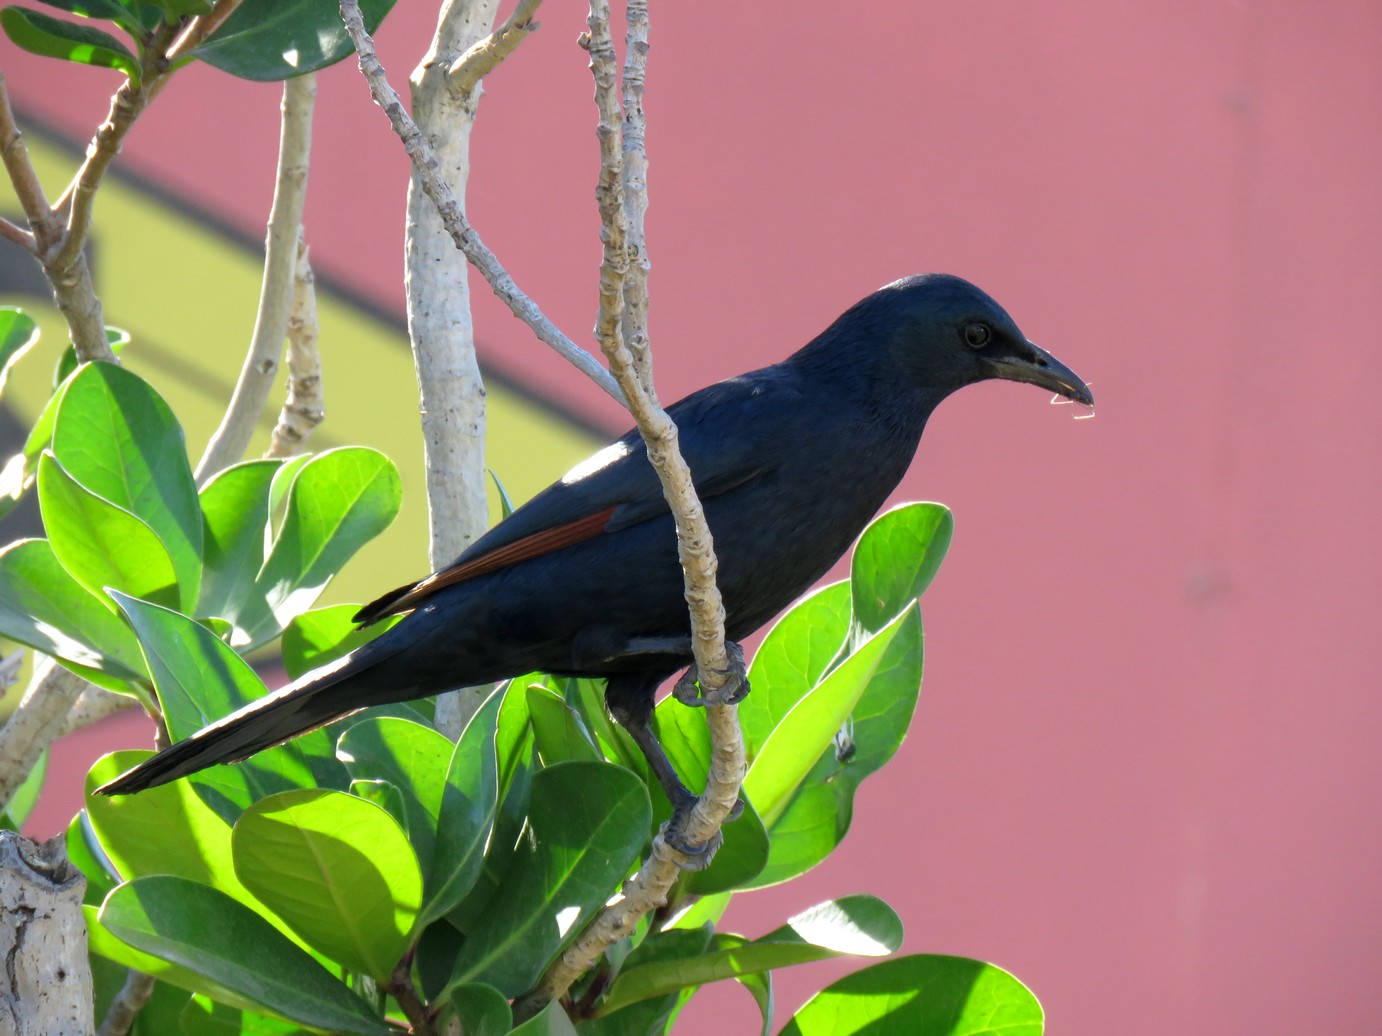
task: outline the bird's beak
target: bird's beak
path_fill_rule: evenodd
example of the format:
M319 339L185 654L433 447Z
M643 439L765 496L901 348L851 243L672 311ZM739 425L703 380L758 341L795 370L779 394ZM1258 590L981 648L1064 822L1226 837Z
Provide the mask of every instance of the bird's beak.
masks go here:
M1026 342L1021 354L989 358L996 378L1034 384L1049 389L1062 396L1088 406L1093 406L1093 398L1091 390L1079 376L1049 353L1032 343Z

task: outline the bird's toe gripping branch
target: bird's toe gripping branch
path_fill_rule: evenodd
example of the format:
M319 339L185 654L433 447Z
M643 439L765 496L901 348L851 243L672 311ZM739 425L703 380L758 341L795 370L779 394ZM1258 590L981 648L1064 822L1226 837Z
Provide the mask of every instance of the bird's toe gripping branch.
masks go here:
M733 705L743 701L750 691L742 647L736 643L726 640L725 645L730 664L727 669L718 671L725 679L721 686L713 690L704 689L701 684L699 670L694 662L672 688L672 694L682 704L693 707Z

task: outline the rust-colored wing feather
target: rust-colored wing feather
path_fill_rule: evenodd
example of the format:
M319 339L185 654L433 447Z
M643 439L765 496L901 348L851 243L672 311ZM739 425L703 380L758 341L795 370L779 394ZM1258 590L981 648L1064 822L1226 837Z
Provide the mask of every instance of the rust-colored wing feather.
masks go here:
M436 573L417 583L394 590L360 609L353 618L358 624L369 625L387 616L412 610L433 593L471 578L590 539L602 533L616 509L612 506L566 524L539 531L474 557L468 558Z

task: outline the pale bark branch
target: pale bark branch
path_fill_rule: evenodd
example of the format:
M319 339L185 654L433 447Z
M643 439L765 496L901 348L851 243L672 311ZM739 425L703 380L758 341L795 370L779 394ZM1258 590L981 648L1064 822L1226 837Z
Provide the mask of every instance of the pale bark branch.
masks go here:
M45 233L45 226L52 226L56 221L31 162L23 137L14 116L4 75L0 72L0 150L6 170L31 229L26 231L6 221L5 225L14 231L6 230L4 235L37 255L39 236Z
M559 330L530 298L521 291L494 254L482 241L461 210L450 188L437 172L436 160L426 139L404 108L398 95L389 84L375 52L373 41L365 29L357 0L341 0L341 11L359 57L361 70L376 102L383 110L401 140L424 190L436 206L443 223L455 244L486 279L494 292L520 320L527 324L538 338L565 358L613 398L624 405L623 394L615 380L592 356Z
M277 176L266 236L265 259L260 300L249 349L227 411L198 464L195 476L200 484L242 458L269 397L278 370L293 298L298 235L305 203L311 142L311 125L316 89L315 75L309 74L285 80Z
M652 390L651 356L648 349L648 281L650 265L644 226L648 203L647 180L646 124L643 108L649 25L647 0L629 0L626 9L626 50L622 84L623 119L621 180L627 228L628 267L623 289L622 335L641 379Z
M54 739L61 730L66 716L86 685L86 681L56 664L50 657L36 662L29 686L17 707L0 730L0 803L8 802L21 783L25 780L42 752Z
M148 1001L153 991L155 982L154 977L130 968L125 982L109 1006L95 1036L126 1036L130 1031L139 1013Z
M614 374L626 396L675 519L698 673L703 690L713 692L724 684L731 667L724 640L724 608L715 580L717 566L712 538L688 468L679 450L677 429L651 391L651 365L646 354L646 287L641 290L642 311L630 322L625 321L630 238L642 239L642 216L646 206L641 162L635 175L634 204L630 206L622 162L630 147L622 136L622 116L615 88L615 53L609 26L609 0L592 0L587 41L596 87L601 170L597 193L602 219L603 254L597 336ZM641 916L664 904L685 859L658 832L649 859L543 977L536 990L516 1005L516 1017L528 1017L549 1000L563 996L574 981L593 966L608 947L632 932ZM694 805L681 834L690 844L706 844L714 837L735 804L747 765L735 705L706 707L712 750L706 789ZM641 115L642 69L648 41L645 7L630 22L630 42L638 41L642 54L631 55L639 83L631 94L626 86L625 103L638 109L639 134L633 150L642 152ZM637 363L624 333L642 335L644 362ZM637 276L647 277L645 265Z
M303 452L312 433L324 418L321 359L318 347L319 330L315 294L315 276L311 266L305 237L300 228L294 272L294 292L286 331L288 380L287 397L273 432L267 457L288 457Z
M0 969L0 1031L18 1036L89 1036L93 1028L92 986L82 909L85 879L65 856L63 835L39 845L11 831L0 832L0 958L5 966Z
M91 725L116 713L144 705L138 699L129 695L119 694L88 683L69 710L56 737L61 737Z
M499 28L469 48L452 62L446 73L450 88L459 94L469 94L480 81L491 72L531 34L541 26L533 20L542 0L520 0L512 14Z

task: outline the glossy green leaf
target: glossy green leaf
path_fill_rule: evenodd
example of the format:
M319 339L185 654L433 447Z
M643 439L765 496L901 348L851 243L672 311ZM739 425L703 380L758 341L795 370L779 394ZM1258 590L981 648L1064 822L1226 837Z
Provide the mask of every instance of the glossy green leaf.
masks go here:
M85 811L80 809L68 825L65 842L68 859L81 870L87 881L84 903L98 906L109 892L119 883L119 879L101 848Z
M514 1036L577 1036L577 1030L558 1001L550 1001L538 1014L511 1030Z
M427 923L452 911L473 887L483 867L497 815L499 791L496 745L498 717L503 696L497 689L472 716L453 751L448 765L436 830L435 852L425 885L425 903L422 913L422 923Z
M3 805L3 813L13 830L19 831L36 804L47 772L49 755L45 747L28 774L11 795L9 801Z
M891 509L873 521L862 535L853 553L851 570L854 622L870 633L879 630L911 602L921 596L934 577L947 551L953 532L953 515L944 505L929 503L906 503Z
M515 507L499 477L493 469L487 469L499 496L501 519L506 519L514 512Z
M528 818L529 833L521 839L505 880L469 932L449 986L478 980L495 986L511 997L532 988L548 963L594 914L627 874L646 838L651 813L644 784L630 772L604 763L572 762L542 769L534 775Z
M115 364L96 362L82 366L66 386L53 428L52 452L67 473L90 492L137 517L155 533L171 559L181 591L181 608L190 612L196 603L201 576L203 523L194 478L186 456L182 429L166 403L138 376Z
M0 634L82 668L89 678L93 669L103 675L101 686L128 692L127 682L147 680L147 673L137 639L105 603L72 578L58 560L47 540L20 540L0 551Z
M624 729L612 720L604 701L605 681L601 679L547 677L547 685L563 693L566 703L577 712L586 727L595 737L604 758L640 774L645 773L646 764L641 752Z
M368 1007L339 981L254 912L219 891L181 877L159 875L140 878L118 887L107 899L100 912L100 923L129 944L196 972L288 1018L331 1031L369 1036L386 1036L391 1029L370 1014Z
M85 17L119 22L123 18L131 17L130 11L117 0L41 0L48 6Z
M99 922L99 905L84 905L83 912L87 927L89 952L93 955L141 972L190 993L207 995L222 1003L250 1010L261 1009L255 1001L216 982L192 969L135 948L124 941Z
M274 627L271 611L262 593L254 591L255 578L263 564L272 482L285 463L275 458L243 462L222 470L202 487L199 497L203 521L204 570L196 614L220 616L232 622L237 631L231 643L238 648L250 645L249 629Z
M392 717L368 717L351 726L338 740L337 755L354 779L386 781L398 790L403 810L403 818L396 817L412 845L422 875L427 876L432 870L437 829L449 764L455 747L444 735L423 725Z
M751 763L776 726L798 701L819 682L838 655L849 634L851 609L850 583L843 581L823 587L799 601L773 626L755 654L748 671L751 693L739 706L739 716L748 758Z
M540 686L529 686L526 690L529 712L537 748L544 765L570 761L601 761L603 757L574 710L567 706L560 694Z
M246 1011L217 1002L205 995L195 995L184 1005L179 1018L181 1031L187 1036L312 1036L309 1031L292 1022L250 1011Z
M1035 997L1015 977L996 967L975 960L939 955L913 955L873 965L835 982L811 998L781 1032L780 1036L846 1036L850 1034L903 1033L915 1036L1038 1036L1043 1032L1043 1012Z
M290 678L295 679L314 669L332 662L374 639L400 621L401 616L392 616L363 629L358 628L352 617L360 608L352 603L304 611L292 619L284 629L281 642L283 665Z
M671 1031L671 1019L694 991L694 986L659 996L630 1002L618 1010L602 1011L599 1017L583 1020L577 1025L580 1036L643 1036ZM709 950L714 928L708 924L690 929L665 931L646 937L623 961L622 970L675 965L677 961L701 956Z
M397 467L380 452L360 447L346 447L319 454L297 471L287 492L286 511L269 554L255 581L255 590L265 596L277 624L272 631L254 630L256 642L267 632L271 634L313 603L332 577L361 546L384 530L396 516L402 495Z
M45 452L39 463L37 484L41 512L52 550L63 567L87 590L98 595L108 586L131 595L175 607L179 604L177 574L167 550L153 530L136 516L90 492L70 476L50 452Z
M251 806L236 823L231 841L235 868L241 881L310 945L349 968L386 982L407 947L421 901L423 881L414 852L400 826L380 806L341 792L311 789L276 794Z
M206 627L179 613L113 591L112 596L138 634L171 736L178 741L265 695L264 685L247 663ZM231 822L253 801L271 793L320 784L343 788L348 781L344 769L334 757L334 738L321 729L260 753L235 766L214 766L188 777L219 815Z
M39 338L39 332L36 322L21 308L5 306L0 308L0 395L3 393L9 374L15 363L36 344Z
M213 0L147 0L145 1L160 9L173 18L185 15L196 15L209 13L214 5Z
M54 369L53 386L55 391L77 370L80 365L74 346L69 344L62 352ZM131 341L131 336L127 331L107 325L105 331L107 342L115 356L119 356ZM59 5L50 0L43 0L47 3L69 9L65 4ZM114 0L107 0L124 13L124 8L114 4Z
M448 1009L460 1019L462 1036L503 1036L511 1031L512 1025L512 1014L508 999L494 987L481 984L463 984L452 989L448 998Z
M33 486L42 454L51 444L54 421L66 385L59 385L49 399L33 425L21 451L10 456L0 471L0 518L10 512Z
M118 69L134 82L139 83L141 73L138 60L118 40L106 33L86 25L59 20L38 12L16 7L8 7L0 11L0 25L10 40L22 49L38 55L58 58L78 63Z
M760 1032L761 1036L770 1036L774 1014L775 1005L771 972L760 972L736 976L736 981L750 993L759 1009L763 1023Z
M918 700L922 671L923 641L919 610L914 607L905 612L906 617L849 717L826 752L818 759L781 816L772 826L770 854L766 865L745 888L760 888L794 878L822 862L847 834L852 820L854 797L861 782L891 759L904 739Z
M857 895L823 903L790 919L786 925L754 941L732 940L698 956L630 966L626 965L600 1007L600 1013L610 1013L632 1003L691 987L740 976L840 956L886 956L900 947L903 935L901 921L886 903L872 896Z
M862 645L791 709L770 735L750 767L744 783L745 792L770 830L790 803L792 796L821 755L828 749L860 699L883 659L886 649L908 618L909 612L903 612Z
M354 52L334 0L246 0L211 39L193 52L198 58L236 77L260 81L277 81L326 67ZM372 34L396 0L361 0L360 7L367 28Z

